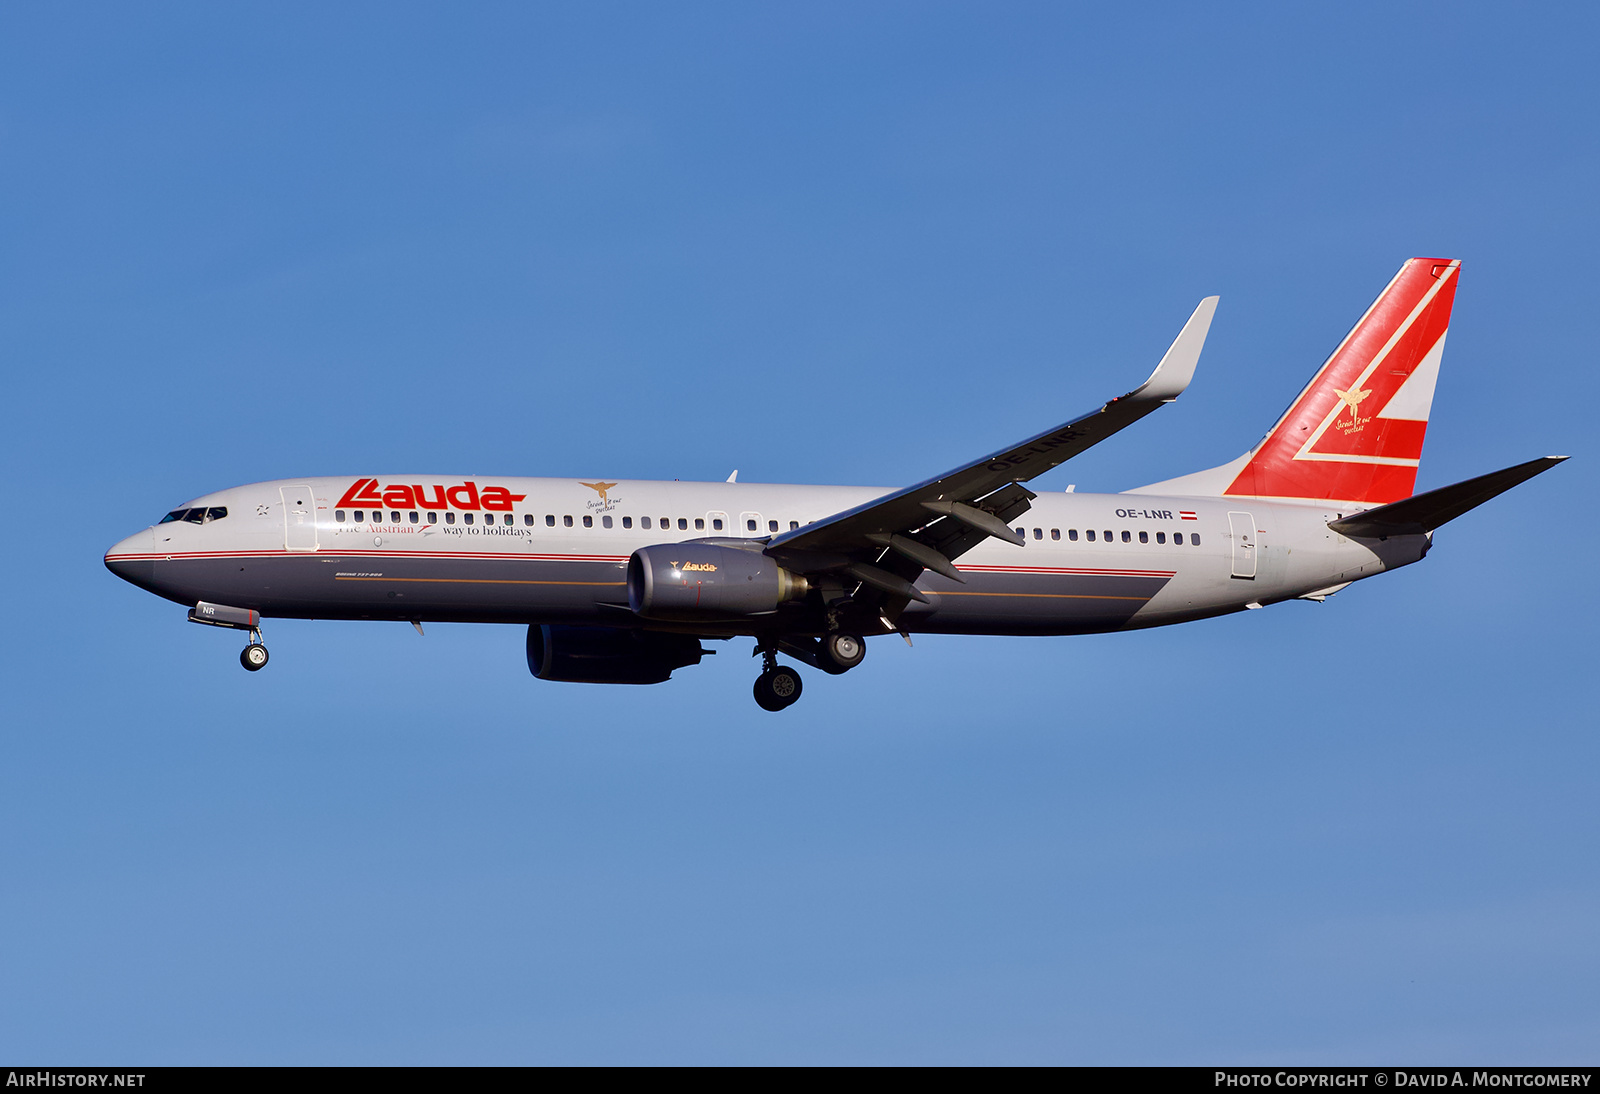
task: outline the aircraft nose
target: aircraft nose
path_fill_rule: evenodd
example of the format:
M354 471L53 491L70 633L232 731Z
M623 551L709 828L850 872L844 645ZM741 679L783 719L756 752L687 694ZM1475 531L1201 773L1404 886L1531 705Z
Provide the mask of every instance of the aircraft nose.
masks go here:
M148 528L117 543L107 551L104 560L106 566L115 575L142 587L147 587L154 573L154 529Z

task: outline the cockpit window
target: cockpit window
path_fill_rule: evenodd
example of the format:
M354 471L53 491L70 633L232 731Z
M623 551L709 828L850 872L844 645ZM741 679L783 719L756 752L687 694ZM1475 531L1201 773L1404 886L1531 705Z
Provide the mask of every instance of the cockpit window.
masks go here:
M163 524L176 521L184 521L197 524L207 523L225 518L228 514L227 507L220 507L178 509L170 512L162 518L159 523Z

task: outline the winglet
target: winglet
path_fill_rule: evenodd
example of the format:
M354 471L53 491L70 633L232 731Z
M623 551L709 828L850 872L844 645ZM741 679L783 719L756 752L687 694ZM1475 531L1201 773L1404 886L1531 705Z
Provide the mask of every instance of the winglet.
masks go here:
M1131 392L1128 397L1137 396L1141 399L1168 402L1176 399L1188 386L1193 376L1219 300L1219 296L1210 296L1201 301L1154 371L1143 385Z

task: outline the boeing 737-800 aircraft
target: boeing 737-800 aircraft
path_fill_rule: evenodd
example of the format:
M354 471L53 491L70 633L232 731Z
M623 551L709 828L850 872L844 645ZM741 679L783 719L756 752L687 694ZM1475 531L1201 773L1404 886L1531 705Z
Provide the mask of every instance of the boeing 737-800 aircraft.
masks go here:
M1419 495L1412 495L1459 272L1458 260L1409 259L1260 444L1226 465L1119 494L1035 493L1023 485L1179 396L1194 372L1218 298L1203 299L1146 383L1085 416L905 489L719 483L390 475L295 479L237 487L191 500L107 552L106 566L135 585L190 607L189 620L250 632L240 660L252 671L268 663L259 628L262 617L526 623L528 667L541 680L654 684L705 656L702 640L753 636L764 663L754 694L762 708L779 711L799 698L802 678L778 654L837 675L862 663L867 636L922 633L1037 635L1085 634L1184 622L1298 598L1320 600L1348 584L1423 559L1437 527L1566 458L1550 456Z

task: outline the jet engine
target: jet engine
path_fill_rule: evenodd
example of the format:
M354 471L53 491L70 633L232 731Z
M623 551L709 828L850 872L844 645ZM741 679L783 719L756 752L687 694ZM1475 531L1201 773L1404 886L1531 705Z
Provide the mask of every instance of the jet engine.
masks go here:
M810 589L805 578L783 568L761 551L706 542L650 545L633 552L627 570L629 605L636 615L646 619L683 620L746 616L772 612L782 603L803 598Z
M606 627L589 627L535 624L528 627L527 656L530 671L539 679L569 682L651 684L666 681L675 669L697 664L707 652L694 637Z

